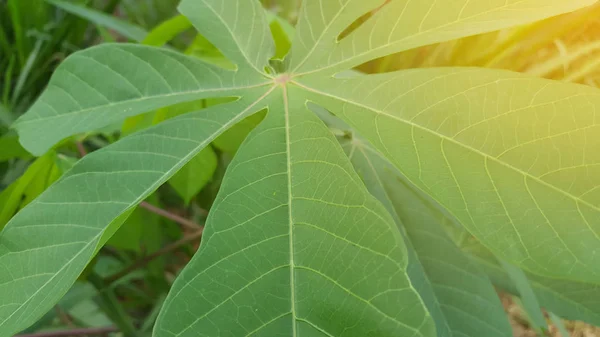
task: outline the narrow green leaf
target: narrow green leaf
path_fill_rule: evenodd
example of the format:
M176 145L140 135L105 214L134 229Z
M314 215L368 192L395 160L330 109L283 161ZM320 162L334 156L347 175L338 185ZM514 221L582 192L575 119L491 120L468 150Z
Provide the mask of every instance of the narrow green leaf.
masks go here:
M19 186L18 181L10 185L0 193L0 230L2 230L11 217L17 212L19 204L16 195L21 195L16 191Z
M28 152L20 145L19 140L17 135L13 133L10 133L1 137L0 138L0 162L5 161L16 158L24 159L28 159L33 156Z
M273 55L275 50L267 19L263 8L258 0L183 0L179 7L180 12L188 18L203 36L213 43L224 55L239 66L241 70L248 69L253 69L259 74L264 75L264 67L268 66L268 61Z
M280 28L291 44L291 42L295 34L295 27L289 22L281 16L271 11L266 9L266 14L268 19L271 24L271 28L275 22Z
M555 326L560 334L560 335L556 337L569 337L570 335L563 322L561 318L554 314L555 313L549 312L549 316L552 322Z
M178 35L191 28L192 26L191 22L184 16L178 15L162 23L151 31L148 34L142 42L142 44L159 47L164 45L173 39Z
M391 164L383 158L376 155L365 142L357 138L348 125L322 108L313 104L308 104L309 108L319 116L327 125L333 133L337 135L338 140L353 165L354 169L361 178L371 194L377 198L386 208L403 235L407 250L408 263L407 274L413 285L422 299L436 326L437 337L443 337L452 336L452 333L430 282L411 242L408 238L406 231L390 197L383 180L389 177L389 169L395 170Z
M398 224L406 233L407 246L413 250L414 259L412 263L414 272L409 274L414 285L419 291L435 321L439 337L446 336L510 336L511 329L499 299L490 281L451 240L440 225L440 220L444 218L440 213L399 180L397 170L380 154L364 141L354 136L353 139L344 138L343 144L356 169L371 192L396 215Z
M275 46L275 53L273 58L278 59L283 59L288 53L291 48L291 41L295 33L295 28L286 21L275 14L271 12L267 11L267 16L270 22L270 28Z
M300 92L286 93L274 95L267 117L247 138L230 166L211 212L200 249L176 281L155 327L155 336L192 336L196 334L242 336L255 335L274 336L435 336L435 328L420 299L406 276L406 251L401 236L389 214L367 191L334 138L318 118L307 110Z
M0 79L2 84L2 89L0 92L0 125L9 126L12 124L13 120L9 110L1 104L10 105L10 94L13 90L13 75L15 70L16 60L16 55L11 55L8 62L8 66L5 67L4 73ZM1 28L0 30L0 35L3 35Z
M434 291L453 336L510 336L512 331L501 303L489 279L464 255L460 251L440 226L440 215L416 194L397 182L391 188L390 194L401 218L418 257L422 264L429 281L433 286Z
M222 68L232 70L236 70L237 66L228 59L209 41L205 37L200 34L198 34L194 40L186 50L184 54L194 56L201 60L210 64L215 65Z
M299 75L321 72L332 73L351 68L373 59L417 47L473 35L536 21L591 5L596 0L512 0L490 1L448 0L444 1L430 0L412 1L408 0L390 1L370 19L338 43L337 38L347 26L360 16L381 5L385 1L344 0L338 1L304 0L292 54L291 69Z
M44 176L44 172L49 171L50 167L53 166L52 154L50 153L39 158L30 165L22 176L8 188L0 193L0 230L4 227L22 205L24 195L34 179L39 176ZM0 232L0 241L2 236Z
M583 321L600 327L600 293L597 285L579 282L568 281L557 279L552 279L536 275L526 272L527 277L541 306L549 311L553 312L565 319ZM465 250L481 269L485 271L488 276L496 286L514 294L518 294L518 289L504 269L499 263L492 253L478 243L468 245Z
M18 102L25 84L29 77L33 67L35 64L39 55L42 46L44 41L39 39L35 44L35 45L31 52L28 56L26 61L24 65L20 70L18 78L12 93L11 102L11 106L15 106Z
M95 25L96 28L100 37L104 43L117 43L117 39L116 38L108 29L104 27L99 25Z
M244 89L249 89L269 83L259 78L244 77L232 72L206 64L197 59L166 50L144 46L120 44L106 44L71 55L56 71L46 90L32 108L16 122L15 127L18 131L25 148L37 155L42 154L63 138L82 132L90 131L123 120L128 117L178 103L216 96L237 96Z
M9 336L32 324L55 303L69 288L105 240L111 237L105 234L107 227L114 232L120 223L124 221L133 207L148 196L222 132L251 113L264 108L263 98L266 94L264 90L255 89L246 99L217 106L169 120L155 127L142 131L84 157L63 177L27 207L20 211L7 225L0 236L0 337Z
M595 106L600 104L600 95L597 89L529 77L515 73L495 70L450 68L440 69L433 68L402 71L394 73L345 79L323 78L300 84L313 100L321 103L348 123L394 163L408 180L444 207L474 235L499 256L528 270L543 275L600 283L600 255L589 252L600 248L600 230L596 228L600 205L600 154L600 127Z
M34 200L62 175L56 164L56 153L50 152L44 156L48 161L40 168L29 182L23 192L22 199L20 202L20 207L23 208Z
M3 126L8 127L12 124L13 120L12 113L11 115L10 111L6 108L0 103L0 125Z
M142 28L126 21L100 11L67 1L59 0L45 0L55 6L98 25L111 29L124 36L134 41L139 42L143 41L147 34L147 32Z
M206 147L177 172L169 181L169 183L183 199L186 205L190 204L191 199L198 194L203 187L210 181L217 168L218 160L217 156L211 147Z
M517 288L523 307L530 319L532 324L538 332L548 331L548 326L536 296L524 272L516 266L501 260L501 264Z

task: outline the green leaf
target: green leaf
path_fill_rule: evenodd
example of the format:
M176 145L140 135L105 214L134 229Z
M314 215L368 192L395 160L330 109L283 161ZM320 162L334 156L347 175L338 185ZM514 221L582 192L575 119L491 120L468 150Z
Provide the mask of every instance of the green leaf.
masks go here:
M183 199L186 205L188 205L193 197L210 181L217 168L218 158L214 151L211 147L207 147L192 159L176 174L169 180L169 183Z
M517 288L523 307L530 319L530 320L536 331L542 333L548 330L548 326L545 318L540 306L537 298L524 272L517 267L504 261L500 261L502 266L509 276Z
M241 1L237 0L183 0L180 5L179 10L186 15L202 35L215 44L225 56L239 66L241 70L252 69L263 77L265 68L268 64L268 60L273 56L275 50L268 23L264 10L258 1L250 0Z
M59 178L63 174L56 164L56 153L50 152L44 157L48 157L48 161L34 176L23 191L23 194L20 207L23 207L27 205L35 199Z
M0 235L0 329L0 336L11 335L31 324L54 305L69 288L104 241L109 239L104 234L107 229L115 230L111 223L120 224L134 207L168 179L223 131L251 113L263 108L262 98L266 95L265 91L256 89L254 97L217 106L169 120L155 127L142 131L84 157L70 171L32 203L19 212L7 225ZM111 185L118 188L104 188Z
M2 229L15 214L25 202L24 198L28 195L29 201L39 193L40 185L36 186L34 182L37 179L42 179L46 178L54 165L53 154L50 153L39 158L30 165L22 176L9 187L0 193L0 229ZM48 186L43 184L40 189L44 189ZM42 181L37 184L42 184Z
M185 54L194 56L203 61L217 66L225 69L234 70L238 67L229 60L209 41L205 37L200 34L198 34L194 40L186 50Z
M184 102L139 115L126 119L122 126L121 133L123 137L133 133L147 128L160 123L166 120L191 112L200 110L209 106L207 103L208 99L195 100L197 101ZM229 98L220 98L216 99L210 99L210 101L218 101L220 103L226 103L236 100Z
M0 231L6 224L16 213L18 209L21 195L22 192L18 190L20 182L16 181L1 192L0 193Z
M401 236L386 209L368 193L333 137L323 124L303 106L302 96L284 89L282 95L274 95L267 118L247 138L230 166L209 217L206 230L199 250L174 284L155 328L156 335L191 335L200 330L204 335L324 336L433 336L435 331L430 317L406 275L406 251Z
M57 303L57 307L68 313L79 322L80 318L84 318L82 323L87 323L84 317L91 312L85 310L91 305L87 303L92 303L92 298L97 295L97 292L92 285L88 283L79 282L74 284L67 294ZM57 310L52 310L47 313L31 327L23 331L22 333L33 333L37 332L51 324L57 318L58 314ZM101 325L106 326L110 324L110 322L106 324Z
M1 137L0 138L0 162L1 162L16 158L23 159L28 159L33 156L20 145L17 134L10 133Z
M394 218L368 192L330 131L306 108L307 100L318 102L340 116L387 157L418 192L428 195L502 257L541 274L599 282L598 237L595 230L600 196L598 167L597 90L537 80L506 72L465 69L426 69L344 79L329 76L382 54L541 18L591 3L583 0L433 1L391 1L383 10L368 14L384 1L305 1L290 61L268 63L275 52L267 18L257 0L184 0L180 8L201 33L190 50L224 68L162 49L127 45L105 45L73 55L57 69L45 94L16 124L24 147L36 154L44 153L61 139L176 104L218 97L236 101L185 114L135 133L82 159L61 179L12 219L0 236L0 336L8 336L31 324L54 304L137 205L226 130L258 111L267 110L269 114L244 142L231 164L210 214L201 249L176 282L159 317L155 335L378 336L435 336L435 324L441 310L452 333L476 330L447 307L429 311L432 295L457 300L438 284L462 286L450 272L423 257L451 260L457 267L471 268L460 254L443 254L453 246L446 235L436 237L443 250L424 239L417 225L435 225L435 221L414 210L418 198L403 196L397 216L405 226L414 252L408 252ZM476 294L489 295L489 286L481 275L468 279ZM409 277L418 282L427 277L433 285L431 292L417 291ZM423 270L411 270L410 258L417 256Z
M143 229L147 224L147 219L150 215L148 212L142 209L136 208L126 220L122 224L106 243L105 245L121 249L133 251L137 252L141 251L141 240L143 233Z
M192 26L191 22L184 16L178 15L162 23L151 31L147 35L142 42L142 44L151 46L155 46L159 47L166 44L178 35L191 28Z
M338 42L338 36L359 16L384 4L384 0L371 1L357 0L326 1L321 0L304 0L291 55L290 68L297 76L316 73L323 75L348 69L376 58L422 46L496 30L539 20L574 10L593 4L596 0L521 0L483 1L449 0L444 1L430 0L412 1L408 0L390 1L348 36Z
M549 316L552 322L555 326L560 334L559 337L569 337L570 335L563 322L560 317L556 316L554 313L550 312Z
M100 11L67 1L59 0L45 0L55 6L89 21L103 27L109 28L134 41L140 42L144 40L148 33L142 28L126 21Z
M403 235L407 250L408 263L407 274L412 283L422 299L436 326L437 336L442 337L451 336L450 328L442 311L431 284L411 242L407 237L406 231L391 199L390 194L386 189L384 180L389 180L390 170L395 171L392 165L386 160L376 155L366 143L356 137L348 125L332 115L327 110L310 103L308 107L320 117L337 137L342 147L352 163L355 170L366 186L371 194L375 197L384 205Z
M270 28L275 46L275 53L273 57L276 59L283 59L288 53L291 48L291 40L295 32L294 27L287 22L283 19L271 12L266 12L270 22Z
M73 167L79 159L77 158L67 156L60 154L59 153L56 157L55 163L61 174L65 173Z
M120 44L106 44L74 54L60 65L45 91L32 108L15 123L21 142L27 150L36 155L44 153L52 146L62 139L78 133L94 130L144 112L179 103L217 96L236 96L243 90L265 85L265 79L248 77L203 63L197 59L166 50L143 46Z
M396 218L396 222L405 232L405 238L413 260L408 262L414 266L409 272L412 283L419 292L436 323L438 336L509 336L512 332L502 306L490 281L467 256L462 253L441 227L440 222L443 216L402 182L393 166L371 146L355 136L351 139L347 137L340 138L345 150L371 193L381 201Z
M600 283L600 256L589 252L600 247L600 232L595 228L600 208L600 155L596 149L600 144L595 105L600 104L598 89L527 77L516 73L493 70L452 68L440 69L403 70L396 73L357 77L343 80L331 78L310 81L300 84L310 97L341 117L395 164L409 181L443 206L473 234L502 258L538 274L596 283Z
M236 152L251 131L262 121L265 116L265 113L258 113L248 117L225 132L213 142L214 146L220 150L233 154Z
M12 124L13 120L13 117L9 110L5 108L1 103L0 105L0 126L3 126L8 127Z

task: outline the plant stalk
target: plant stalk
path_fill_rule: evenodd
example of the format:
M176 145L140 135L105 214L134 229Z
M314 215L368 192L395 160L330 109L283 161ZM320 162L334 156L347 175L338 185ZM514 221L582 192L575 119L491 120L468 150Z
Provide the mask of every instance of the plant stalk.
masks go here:
M167 254L176 250L185 245L200 239L203 233L204 228L202 227L195 232L185 236L181 239L168 245L153 253L137 261L128 267L112 275L105 279L106 284L110 284L118 280L132 272L136 270L145 267L149 263L155 259L163 255Z

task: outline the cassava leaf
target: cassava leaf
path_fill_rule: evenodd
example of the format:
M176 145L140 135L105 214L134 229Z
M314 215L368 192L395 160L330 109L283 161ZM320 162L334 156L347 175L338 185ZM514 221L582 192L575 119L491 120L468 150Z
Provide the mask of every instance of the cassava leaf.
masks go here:
M118 44L106 44L74 54L58 68L46 90L30 110L15 123L15 127L19 133L21 142L26 149L37 155L42 154L60 140L77 133L93 130L123 120L128 117L169 105L213 96L237 96L245 89L265 85L265 79L254 77L240 76L236 73L206 64L196 58L185 56L168 50L136 45Z
M342 31L385 1L339 0L305 0L290 60L268 64L275 51L266 15L257 0L183 0L180 10L201 33L190 50L228 69L162 49L128 45L105 45L74 54L57 69L45 94L15 125L27 150L41 155L61 139L164 107L216 97L236 100L171 119L131 135L82 159L60 180L11 220L0 236L0 337L9 336L29 325L57 302L92 258L139 203L226 130L256 112L268 109L268 115L244 142L231 164L210 215L201 249L176 282L158 319L155 335L216 336L431 336L450 330L454 335L482 328L449 321L461 317L456 308L472 309L472 303L439 285L462 289L456 270L439 265L442 260L469 272L467 280L490 313L499 314L484 277L476 272L436 226L431 228L437 247L416 225L435 226L435 220L419 212L419 198L403 194L396 213L415 251L407 252L393 217L368 192L329 130L305 108L308 100L316 101L343 118L394 164L416 189L429 195L502 257L543 275L600 282L599 257L588 252L600 249L597 231L600 190L597 118L594 109L600 95L593 89L533 79L512 73L467 69L426 69L340 79L329 76L388 53L546 17L589 4L592 0L392 1L338 42ZM432 290L418 292L408 276L431 281ZM496 317L486 332L502 335L506 326ZM408 258L417 257L423 270L412 270ZM434 296L455 307L428 305ZM448 320L447 327L436 328L441 313Z
M274 55L275 49L268 23L264 10L258 1L250 0L183 0L179 8L188 18L201 34L216 45L224 55L239 66L241 71L251 69L261 76L264 76L264 69L268 64L268 60Z
M227 335L232 336L433 336L435 330L430 317L407 277L405 247L392 219L381 205L366 190L334 138L320 121L304 107L299 93L278 89L284 95L273 95L268 116L248 137L229 168L208 220L208 225L200 249L175 283L157 323L154 335L207 336Z
M401 181L395 168L371 146L355 136L351 139L344 136L341 140L346 152L371 192L381 201L396 218L396 223L404 230L408 248L412 250L412 258L413 272L409 269L411 280L425 302L436 323L438 337L449 336L508 336L512 333L502 307L489 279L451 240L440 225L443 216Z
M53 306L70 287L100 246L111 237L104 232L112 222L120 223L125 220L128 212L169 178L189 160L223 131L251 113L262 109L265 90L256 89L254 98L216 106L169 120L155 127L140 132L84 157L68 173L10 221L0 235L0 295L2 299L0 306L0 336L9 336L28 326ZM111 226L111 230L116 230L119 226Z
M422 0L416 1L406 0L390 1L367 21L339 42L338 36L359 16L384 4L385 0L370 1L354 0L329 1L324 0L304 0L296 34L292 49L290 69L298 75L335 73L356 66L373 59L417 47L500 29L539 20L593 4L596 0L504 0L482 1L456 0Z
M408 262L407 275L418 292L436 325L437 337L450 337L452 333L430 282L411 242L408 237L388 192L386 189L384 179L388 178L390 168L395 171L392 165L385 159L376 155L377 152L367 151L371 149L363 140L358 139L347 124L332 115L326 110L313 104L308 104L309 108L317 114L337 137L342 147L352 163L355 170L361 178L371 194L375 197L384 205L403 235L407 250L407 258Z
M598 283L600 279L600 257L589 251L600 247L598 215L600 204L600 154L595 150L600 144L598 119L595 105L600 103L600 93L593 88L531 78L511 72L477 69L446 68L413 70L341 80L332 78L300 83L310 97L341 117L393 162L409 180L442 205L473 234L500 256L538 274Z

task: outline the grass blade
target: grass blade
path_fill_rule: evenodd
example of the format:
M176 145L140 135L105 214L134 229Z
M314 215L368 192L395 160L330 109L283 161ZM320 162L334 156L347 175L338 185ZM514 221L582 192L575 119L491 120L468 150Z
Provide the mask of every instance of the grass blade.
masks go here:
M117 32L127 38L140 43L146 37L147 33L144 29L138 26L116 18L112 16L96 10L88 8L84 6L76 5L72 3L60 0L47 0L49 3L70 13L90 21L95 24L111 29Z

